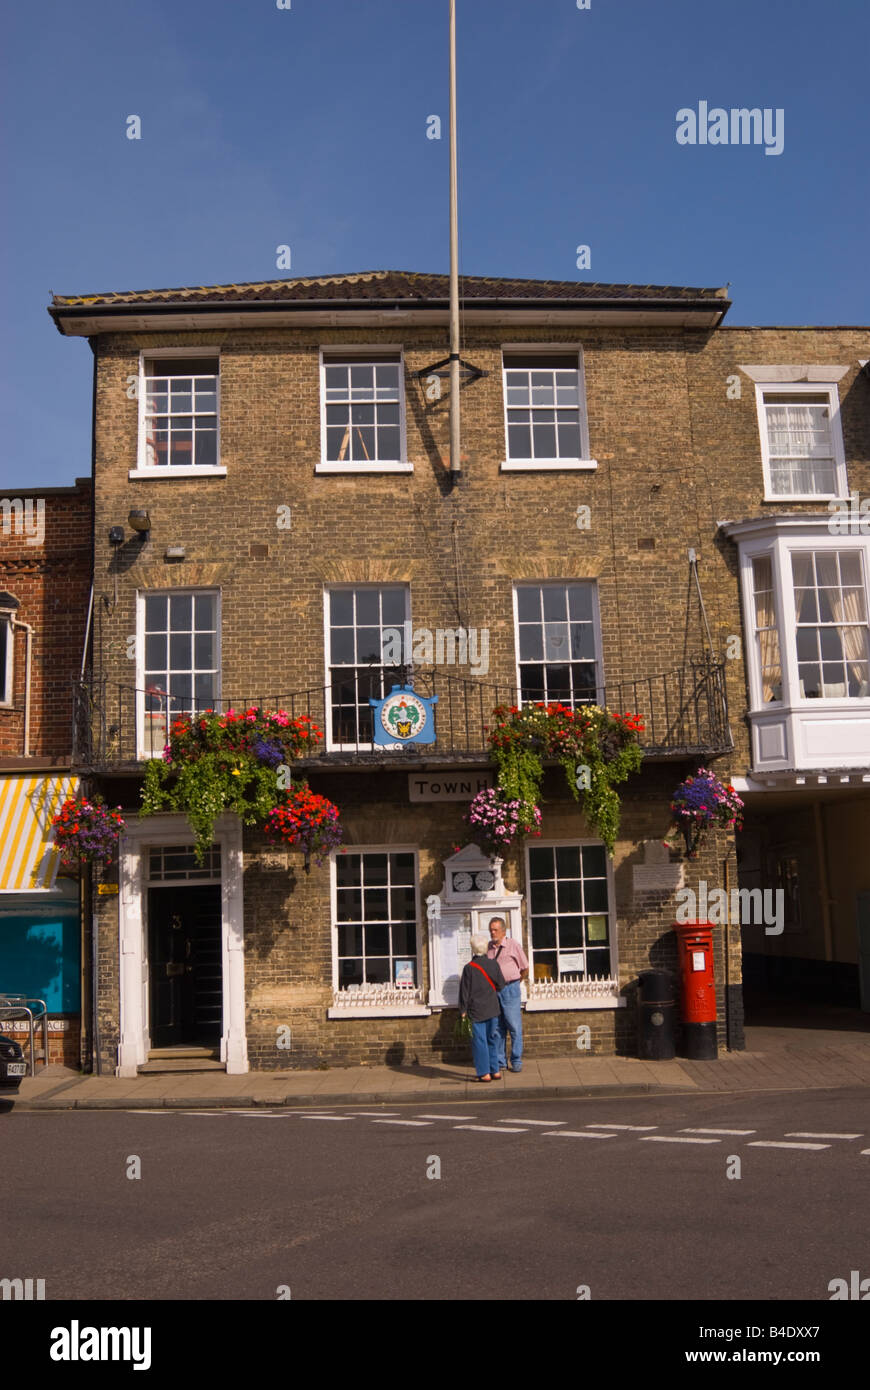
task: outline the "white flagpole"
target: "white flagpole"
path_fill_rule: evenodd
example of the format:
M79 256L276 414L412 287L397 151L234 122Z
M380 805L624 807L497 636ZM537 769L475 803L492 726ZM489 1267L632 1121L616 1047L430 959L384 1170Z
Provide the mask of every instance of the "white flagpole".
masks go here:
M450 163L450 429L450 472L455 477L461 473L460 450L460 340L459 317L457 132L456 109L456 0L450 0L450 94L449 117Z

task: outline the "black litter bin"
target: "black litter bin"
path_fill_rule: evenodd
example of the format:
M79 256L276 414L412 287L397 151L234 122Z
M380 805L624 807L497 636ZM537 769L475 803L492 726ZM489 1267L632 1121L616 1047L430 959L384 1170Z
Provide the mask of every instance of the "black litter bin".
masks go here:
M675 983L673 974L667 970L653 969L639 972L638 1018L638 1054L641 1059L656 1061L673 1059L675 1055Z

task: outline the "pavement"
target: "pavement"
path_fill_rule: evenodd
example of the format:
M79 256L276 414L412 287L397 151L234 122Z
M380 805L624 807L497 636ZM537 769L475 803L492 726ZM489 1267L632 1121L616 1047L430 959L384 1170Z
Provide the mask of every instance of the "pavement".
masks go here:
M331 1107L342 1104L452 1101L456 1100L507 1099L694 1093L721 1093L870 1087L870 1030L766 1025L746 1028L746 1051L721 1053L715 1061L643 1061L636 1058L576 1056L525 1060L521 1073L504 1073L501 1081L479 1084L470 1066L432 1064L257 1072L231 1076L222 1071L175 1072L127 1078L87 1075L54 1064L24 1080L13 1102L15 1111L23 1110L204 1108L209 1110L258 1106Z

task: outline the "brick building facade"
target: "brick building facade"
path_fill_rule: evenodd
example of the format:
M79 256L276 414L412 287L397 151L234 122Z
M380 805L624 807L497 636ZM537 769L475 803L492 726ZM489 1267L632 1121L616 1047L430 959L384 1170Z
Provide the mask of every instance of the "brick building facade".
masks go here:
M870 490L867 390L857 359L865 341L857 330L724 329L725 291L464 279L463 459L459 481L447 470L448 391L433 367L445 358L447 278L385 273L202 290L55 299L51 311L62 333L88 337L96 357L93 716L77 762L112 801L136 808L148 727L162 747L154 691L167 688L179 707L254 703L312 714L327 731L327 749L301 764L313 787L340 805L347 853L307 875L299 854L277 849L227 816L215 827L219 852L203 872L179 854L193 839L180 815L131 821L120 851L120 898L99 899L99 1008L104 1063L132 1075L153 1054L159 942L171 884L175 913L165 930L192 942L193 972L220 995L219 1035L198 1038L231 1070L455 1058L452 1009L437 1003L440 939L430 900L452 921L479 923L505 904L533 964L525 1015L528 1055L573 1054L585 1024L595 1053L635 1051L637 972L652 965L675 966L674 895L680 885L737 886L734 835L719 830L689 864L672 863L662 845L673 787L700 764L748 784L753 769L740 612L739 546L722 525L782 513L821 519L820 502L766 498L753 363L847 363L838 385L850 487ZM554 768L547 776L541 838L506 856L502 883L450 898L451 858L468 839L461 800L412 800L410 774L437 782L488 774L485 729L492 706L545 687L548 698L589 699L644 716L645 763L621 790L622 823L611 862ZM486 661L422 664L414 689L438 696L434 746L371 748L365 666L388 624L420 630L487 634ZM762 927L728 922L714 931L720 1045L742 1046L741 947L766 952ZM413 990L392 986L397 958L413 960Z
M78 1065L80 1055L81 962L78 888L72 879L58 875L57 855L48 845L49 820L63 797L78 785L71 771L71 738L74 682L82 677L92 568L91 481L80 477L72 487L42 488L16 487L0 499L0 992L45 999L49 1009L49 1060ZM21 1023L6 1021L0 1027L24 1037Z

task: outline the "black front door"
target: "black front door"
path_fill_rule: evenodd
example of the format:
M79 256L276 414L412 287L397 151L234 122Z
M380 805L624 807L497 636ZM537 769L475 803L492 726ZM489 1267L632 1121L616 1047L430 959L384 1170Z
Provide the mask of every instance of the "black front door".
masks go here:
M170 888L150 888L148 901L150 946L151 1016L150 1028L152 1047L164 1047L182 1045L216 1045L222 1035L221 889L219 885L174 885Z

